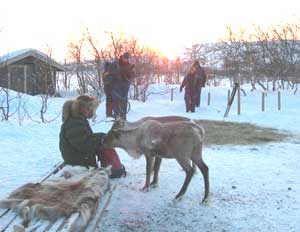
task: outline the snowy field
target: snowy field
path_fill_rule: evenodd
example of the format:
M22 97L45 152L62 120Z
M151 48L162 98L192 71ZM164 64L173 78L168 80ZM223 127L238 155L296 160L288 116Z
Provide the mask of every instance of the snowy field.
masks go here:
M134 160L122 150L118 149L119 155L128 172L128 177L113 181L118 184L107 209L99 225L99 231L234 231L300 231L300 154L300 142L299 138L300 126L299 92L294 96L291 91L282 92L282 111L277 111L277 93L270 92L266 98L266 111L261 113L261 91L250 92L246 87L247 96L241 96L241 115L237 115L236 101L233 105L226 121L246 122L288 131L295 135L292 139L279 143L270 143L257 145L239 146L228 145L224 146L212 146L204 148L203 157L210 170L210 195L208 200L205 204L200 203L204 193L203 179L199 170L192 180L186 193L180 201L173 200L184 180L185 175L175 160L163 160L160 173L159 187L146 193L140 191L144 183L145 177L145 158ZM20 126L16 116L7 122L0 122L0 171L0 198L4 198L14 189L27 182L38 181L40 177L61 160L58 144L58 137L61 123L60 111L63 103L66 99L62 98L52 99L46 118L55 120L47 124L24 120ZM185 113L183 94L178 92L178 85L174 92L174 100L170 102L170 95L152 95L146 103L131 101L131 109L128 115L128 120L133 121L145 116L179 115L197 119L203 119L222 120L226 107L228 87L207 87L203 89L201 107L197 108L195 113ZM111 122L104 122L105 105L101 104L97 112L97 123L91 123L94 132L107 132L111 126ZM38 112L40 101L39 97L28 97L27 106L32 112ZM157 85L152 87L155 93L166 89L166 85ZM211 105L207 105L208 91L211 95Z

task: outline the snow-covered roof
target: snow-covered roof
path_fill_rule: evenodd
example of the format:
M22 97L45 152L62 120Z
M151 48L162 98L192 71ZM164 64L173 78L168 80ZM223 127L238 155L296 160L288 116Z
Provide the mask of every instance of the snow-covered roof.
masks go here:
M35 49L30 48L26 48L26 49L17 50L12 52L7 53L7 54L0 56L0 66L4 66L12 64L29 56L32 56L47 63L48 63L56 68L60 71L64 71L66 68L62 65L55 61L51 58L45 54Z

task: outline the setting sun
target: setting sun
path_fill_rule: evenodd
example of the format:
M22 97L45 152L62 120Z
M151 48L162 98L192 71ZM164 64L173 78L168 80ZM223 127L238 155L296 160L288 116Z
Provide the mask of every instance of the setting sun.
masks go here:
M54 0L49 2L45 1L32 0L24 1L13 0L1 3L0 26L0 41L2 45L0 52L4 53L15 50L30 47L42 50L49 46L53 51L53 55L62 62L67 53L67 45L71 39L79 36L86 27L94 31L112 31L135 36L143 43L159 50L168 57L173 58L181 54L184 48L190 46L194 43L215 42L226 35L225 31L227 24L235 27L242 26L246 27L256 24L267 27L282 22L287 22L299 18L300 6L299 2L295 0L287 0L283 4L272 1L239 1L235 0L223 1L214 0L210 1L187 0L167 1L161 1L157 0L149 1L134 0L124 1L117 0L113 1L104 1L88 0L83 3L71 1L64 1Z

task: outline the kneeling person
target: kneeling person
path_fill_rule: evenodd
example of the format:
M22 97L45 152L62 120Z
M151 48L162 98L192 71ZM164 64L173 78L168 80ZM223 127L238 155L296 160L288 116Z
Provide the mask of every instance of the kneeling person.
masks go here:
M81 95L73 100L66 101L63 106L63 110L62 117L63 123L61 127L59 145L62 156L66 164L90 167L97 167L97 156L100 160L105 160L105 162L101 162L101 166L105 166L112 165L112 173L111 178L116 178L127 175L124 167L120 161L118 155L114 149L104 149L102 146L103 139L105 135L104 133L93 133L88 121L88 119L95 117L96 110L99 105L99 99L85 95Z

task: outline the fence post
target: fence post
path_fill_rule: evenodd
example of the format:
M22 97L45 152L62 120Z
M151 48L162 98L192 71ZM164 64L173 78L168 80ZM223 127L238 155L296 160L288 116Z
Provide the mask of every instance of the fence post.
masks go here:
M171 101L173 101L173 93L174 89L172 87L171 89Z
M208 106L210 105L211 95L209 91L208 94L208 98L207 102Z
M282 92L278 91L278 111L282 110L281 109L281 93Z
M261 109L264 113L265 109L265 94L266 93L262 92L262 102Z
M237 98L238 102L238 104L237 107L238 105L237 112L239 116L241 112L241 108L240 93L240 82L238 85L238 90L237 94L238 100Z
M230 98L230 90L228 90L228 95L227 93L228 101L227 103L229 104Z

